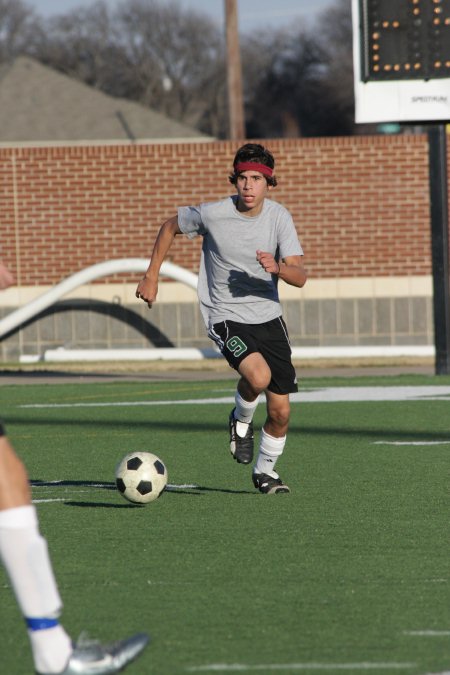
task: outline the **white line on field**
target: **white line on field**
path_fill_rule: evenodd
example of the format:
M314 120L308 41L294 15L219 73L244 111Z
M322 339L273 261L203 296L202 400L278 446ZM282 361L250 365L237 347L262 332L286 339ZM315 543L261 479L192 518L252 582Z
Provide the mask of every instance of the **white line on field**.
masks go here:
M172 484L167 484L165 489L169 491L173 490L184 489L199 489L200 486L197 484L178 484L180 485Z
M289 396L292 403L327 403L350 402L377 401L438 400L450 400L450 386L382 386L378 387L333 387L311 390L300 391ZM234 396L227 397L174 400L138 401L91 402L42 404L22 404L19 408L71 408L153 406L180 405L229 404L234 402Z
M86 408L109 407L130 407L153 406L178 405L199 405L219 403L231 403L235 401L233 396L216 399L203 399L169 400L145 401L126 401L79 403L45 404L27 404L18 406L21 408Z
M450 630L413 630L409 631L403 631L404 635L412 636L431 637L446 637L450 636Z
M372 444L379 445L405 446L430 446L450 444L450 440L443 440L439 441L377 441Z
M49 499L33 499L32 502L34 504L44 503L55 502L62 502L67 501L67 498L51 498Z
M186 671L193 672L236 672L261 671L281 671L286 670L290 671L315 670L331 671L348 670L357 670L361 671L370 670L398 670L416 667L415 663L375 662L349 663L316 663L273 664L250 665L246 664L214 664L188 667Z

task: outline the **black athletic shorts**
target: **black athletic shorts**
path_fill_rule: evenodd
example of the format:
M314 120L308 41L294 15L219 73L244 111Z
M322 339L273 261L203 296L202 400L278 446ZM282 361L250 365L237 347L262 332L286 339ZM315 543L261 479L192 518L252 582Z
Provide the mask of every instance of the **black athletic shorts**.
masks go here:
M281 316L273 320L259 324L245 324L228 320L214 324L208 335L218 346L221 352L233 369L238 370L241 361L253 352L261 353L269 366L272 376L268 389L274 393L281 394L293 393L298 391L296 375L291 358L291 351L287 329L283 319Z

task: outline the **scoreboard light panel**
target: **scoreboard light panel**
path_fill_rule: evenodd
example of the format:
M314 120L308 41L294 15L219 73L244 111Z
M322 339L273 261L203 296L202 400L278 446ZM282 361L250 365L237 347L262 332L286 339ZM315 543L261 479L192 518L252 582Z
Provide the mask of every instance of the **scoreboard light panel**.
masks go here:
M354 75L357 122L424 121L450 119L450 0L352 0Z

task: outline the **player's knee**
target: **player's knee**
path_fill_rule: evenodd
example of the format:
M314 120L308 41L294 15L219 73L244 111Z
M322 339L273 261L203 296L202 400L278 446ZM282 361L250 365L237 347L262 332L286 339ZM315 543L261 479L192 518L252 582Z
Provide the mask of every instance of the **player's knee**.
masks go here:
M253 389L259 393L263 392L268 386L270 382L271 378L270 372L267 368L267 371L263 370L253 373L252 382L251 382Z
M244 368L240 368L239 371L247 386L254 396L255 396L266 390L271 380L271 372L269 367L265 360L258 354L252 354L246 361Z
M7 492L13 491L17 491L18 493L29 492L29 481L27 472L24 464L15 452L7 437L2 435L0 438L0 497Z

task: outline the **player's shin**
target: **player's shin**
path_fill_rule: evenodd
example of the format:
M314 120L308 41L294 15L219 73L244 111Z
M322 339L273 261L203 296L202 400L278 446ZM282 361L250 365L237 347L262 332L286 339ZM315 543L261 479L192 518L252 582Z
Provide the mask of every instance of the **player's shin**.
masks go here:
M63 670L70 656L72 649L71 640L57 620L62 605L52 568L45 539L40 535L35 507L31 505L26 505L0 511L0 554L9 577L18 603L26 622L36 669L41 672L56 673Z

